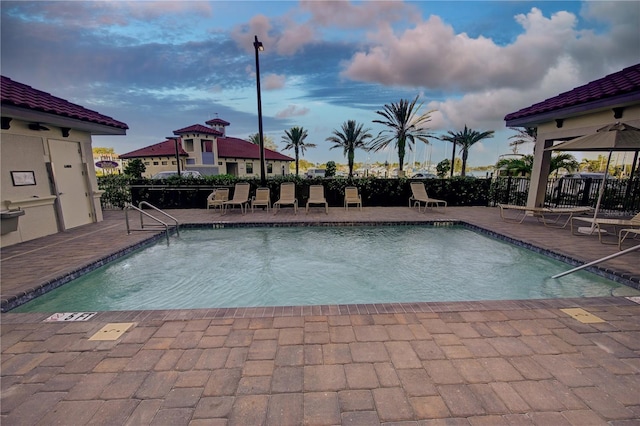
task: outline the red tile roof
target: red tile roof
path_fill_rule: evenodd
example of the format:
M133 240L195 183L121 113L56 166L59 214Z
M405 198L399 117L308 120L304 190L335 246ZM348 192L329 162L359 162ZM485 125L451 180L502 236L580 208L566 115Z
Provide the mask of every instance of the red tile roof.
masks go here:
M163 157L168 156L170 157L175 156L175 140L166 140L166 141L142 148L119 156L122 159L126 159L146 157ZM179 144L179 156L188 156L188 153Z
M195 133L208 134L218 136L223 136L223 133L217 130L199 124L196 124L177 130L173 132L175 135L179 135L187 133Z
M259 146L250 142L237 138L229 137L217 138L218 146L218 155L222 158L237 158L260 159L260 153ZM294 161L294 159L280 153L265 148L265 159L268 160Z
M206 124L211 125L216 124L226 126L230 125L230 123L226 121L219 118L214 118L216 119L212 119L205 122Z
M600 79L596 80L567 92L512 113L505 116L505 121L532 116L542 113L559 110L563 108L576 106L636 92L640 95L640 64L636 64L620 71L606 76Z
M24 84L16 82L5 76L0 76L1 80L0 91L1 104L14 106L27 109L51 114L121 129L129 129L128 125L112 118L57 97Z

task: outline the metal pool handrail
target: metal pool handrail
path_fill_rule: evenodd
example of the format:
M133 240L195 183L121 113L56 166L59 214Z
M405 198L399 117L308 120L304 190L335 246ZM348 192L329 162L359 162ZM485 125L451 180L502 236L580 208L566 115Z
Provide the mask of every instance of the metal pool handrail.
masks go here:
M159 223L164 228L168 246L170 242L169 235L169 225L161 220L137 207L131 204L127 204L124 209L125 213L126 225L127 232L129 235L133 231L145 231L143 223L143 215ZM131 229L129 221L128 210L135 210L140 212L141 223L142 227L141 229ZM179 236L179 225L176 219L176 230ZM156 210L160 210L154 207ZM166 215L166 213L161 211L163 213Z
M138 207L140 211L142 213L143 209L143 206L147 206L162 214L167 217L171 219L175 222L176 232L176 233L179 238L179 223L177 219L160 209L145 201L143 201L139 203ZM140 220L141 222L141 227L144 228L143 219L143 217L141 213ZM146 215L155 218L158 222L165 223L157 219L151 215Z
M637 245L616 253L607 256L602 258L580 266L565 272L553 276L550 278L558 278L596 264L605 261L631 252L640 249L640 245Z

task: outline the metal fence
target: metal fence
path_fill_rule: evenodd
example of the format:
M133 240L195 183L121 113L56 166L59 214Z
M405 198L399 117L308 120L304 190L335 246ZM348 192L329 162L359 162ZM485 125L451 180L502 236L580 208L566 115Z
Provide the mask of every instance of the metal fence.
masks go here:
M590 206L595 207L603 179L587 178L560 178L548 180L545 198L545 205L554 207L575 206ZM611 212L634 213L640 211L640 178L630 179L607 179L601 205L602 212ZM495 205L499 203L521 205L526 205L530 184L529 178L515 177L502 177L494 180L491 193L491 204Z

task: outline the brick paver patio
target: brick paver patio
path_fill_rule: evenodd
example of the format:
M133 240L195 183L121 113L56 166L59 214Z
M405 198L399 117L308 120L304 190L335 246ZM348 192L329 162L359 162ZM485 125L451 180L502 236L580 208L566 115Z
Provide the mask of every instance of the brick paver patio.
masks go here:
M85 322L56 323L42 322L49 314L1 314L1 422L8 425L51 424L258 425L404 424L499 425L640 425L640 305L622 297L572 299L401 304L118 312L102 312ZM363 212L332 208L328 216L323 213L298 214L283 210L275 216L261 212L241 216L237 210L224 216L204 210L169 211L184 223L304 221L312 222L460 220L504 236L584 262L616 252L618 247L597 243L597 238L572 236L568 230L547 228L531 219L520 225L501 222L496 208L442 208L422 214L407 208L365 208ZM122 212L106 212L106 221L1 250L2 298L5 302L150 237L148 233L125 234ZM607 262L602 267L637 281L640 274L639 257L633 254ZM134 323L121 337L113 341L88 340L107 323ZM581 307L604 322L584 324L559 309Z

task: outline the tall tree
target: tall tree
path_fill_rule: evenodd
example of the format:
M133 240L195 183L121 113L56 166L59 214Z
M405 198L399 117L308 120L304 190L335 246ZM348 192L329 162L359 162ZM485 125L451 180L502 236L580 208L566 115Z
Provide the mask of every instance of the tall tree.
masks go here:
M376 111L376 113L383 117L383 120L373 120L373 122L385 125L388 129L381 131L371 143L370 149L376 152L387 147L390 143L394 142L398 152L399 166L399 175L402 174L405 154L407 148L412 149L412 145L418 140L428 144L428 137L432 136L425 126L430 120L430 111L423 114L419 114L422 104L417 105L418 95L412 102L402 99L397 103L385 104L383 111Z
M577 170L580 164L575 157L571 154L565 152L563 153L558 153L551 156L550 163L550 174L555 172L557 178L559 169L564 169L569 172L573 172Z
M141 159L135 158L136 159L129 160L123 170L124 174L132 177L140 179L142 175L146 170L146 167Z
M533 155L525 155L518 158L503 158L498 161L495 166L496 170L504 170L507 172L507 176L528 176L531 174L533 165Z
M512 142L510 142L509 146L513 147L512 150L514 154L518 154L519 145L526 143L535 143L537 136L537 127L525 127L521 128L513 127L509 127L509 129L517 132L516 134L509 137L509 139L516 139Z
M455 157L456 148L458 144L457 139L457 135L454 134L450 131L449 130L450 135L442 135L438 137L438 139L444 141L451 142L453 146L452 149L452 157L450 163L451 166L449 170L450 174L450 176L453 176L454 172L454 167L456 158Z
M282 139L287 145L282 149L287 150L293 149L295 156L295 168L296 176L299 175L299 158L301 154L303 155L307 148L313 148L317 146L312 143L305 143L305 140L308 135L307 131L301 127L295 126L290 129L285 131L285 135L282 136Z
M363 124L357 124L355 120L349 120L342 124L341 131L334 129L333 131L333 135L325 139L335 144L329 149L339 148L343 148L343 154L348 158L349 177L353 176L354 161L356 149L368 149L366 141L373 136L369 133L370 129L363 129Z
M530 176L533 168L534 155L525 155L519 158L503 158L496 163L496 169L506 170L509 176L514 176L522 175L525 176ZM565 169L570 172L575 171L579 166L579 164L574 156L568 153L560 153L556 154L553 154L550 160L550 168L549 175L555 173L557 178L558 171L561 169Z
M270 136L264 135L263 136L263 141L264 147L273 151L277 151L277 146L276 144ZM255 133L248 136L247 140L252 143L256 145L259 145L259 133Z
M471 146L484 139L493 137L495 131L487 131L481 132L468 128L465 124L464 130L457 132L448 131L448 135L441 137L441 140L454 141L454 150L455 148L455 143L461 147L462 163L461 176L466 176L466 165L468 157L468 152Z

